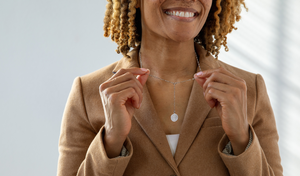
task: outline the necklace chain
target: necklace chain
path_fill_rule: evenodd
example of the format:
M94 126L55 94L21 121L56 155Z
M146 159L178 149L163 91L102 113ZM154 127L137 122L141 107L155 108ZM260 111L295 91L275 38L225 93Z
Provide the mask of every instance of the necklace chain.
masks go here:
M178 120L178 116L175 111L176 101L176 94L175 90L176 92L175 86L176 88L176 84L182 83L193 80L196 78L192 78L187 80L176 82L172 82L161 78L154 75L149 74L149 76L153 77L157 79L163 80L163 81L173 84L174 90L174 110L172 116L171 114L171 119L174 123L175 122ZM198 57L196 51L195 52L195 57L200 71L201 71L201 67L200 66ZM142 68L141 54L139 51L139 57L141 68Z

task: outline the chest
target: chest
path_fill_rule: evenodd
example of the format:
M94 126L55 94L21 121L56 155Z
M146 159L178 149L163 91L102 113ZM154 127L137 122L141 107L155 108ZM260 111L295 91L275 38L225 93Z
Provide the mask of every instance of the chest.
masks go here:
M165 82L158 80L157 82L156 80L149 83L147 81L147 86L154 106L159 119L160 119L161 124L166 135L169 134L179 134L184 118L193 84L194 81L190 81L182 83L176 84L175 86L171 83ZM178 120L174 122L171 119L171 115L175 112L178 116Z

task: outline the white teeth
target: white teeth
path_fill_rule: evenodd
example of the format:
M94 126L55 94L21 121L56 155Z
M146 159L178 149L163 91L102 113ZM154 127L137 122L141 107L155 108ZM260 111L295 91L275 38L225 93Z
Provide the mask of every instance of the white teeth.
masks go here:
M184 18L185 17L190 17L190 13L189 12L185 12Z
M184 12L180 12L179 15L181 17L185 17Z
M166 11L165 13L169 15L177 16L182 17L186 17L186 18L190 17L194 17L194 13L190 12L175 11Z

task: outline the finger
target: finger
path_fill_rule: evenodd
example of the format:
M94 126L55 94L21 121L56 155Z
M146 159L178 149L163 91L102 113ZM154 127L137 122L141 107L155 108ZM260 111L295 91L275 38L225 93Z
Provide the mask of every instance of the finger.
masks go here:
M150 74L150 70L149 69L147 73L146 71L146 73L142 75L138 75L137 78L141 84L143 86L144 86Z
M106 88L117 85L130 80L134 80L142 91L143 87L141 84L134 75L130 72L127 72L124 74L114 78L107 81L106 82L104 86Z
M203 92L204 96L205 99L209 106L212 108L216 106L217 100L215 99L210 95L206 92Z
M239 88L224 84L216 82L210 82L207 87L206 92L211 89L215 89L223 92L226 93L226 96L229 97L229 95L233 95L230 97L236 97L233 99L241 99L243 96L241 89L239 89Z
M136 79L132 79L127 81L126 81L108 88L103 91L103 93L107 96L116 92L119 92L125 89L131 88L135 88L134 89L138 95L139 97L139 105L141 104L143 95L142 96L142 91L143 91L140 87L140 82Z
M195 73L194 77L197 83L202 87L203 87L204 82L205 84L206 78L207 77L202 77L204 78L200 77L202 78L198 77Z
M207 87L210 82L216 82L229 85L235 87L239 86L239 81L238 81L235 79L229 76L219 72L215 72L211 74L207 79L203 85L203 90L205 91Z
M232 86L226 84L215 82L209 82L207 85L206 91L210 89L211 88L213 88L221 91L225 93L230 93L233 88Z
M226 98L226 96L227 94L222 91L212 88L210 88L206 91L204 96L206 100L210 106L211 107L213 108L216 104L217 106L217 101L221 103L219 104L222 104ZM212 103L213 101L214 103L214 104Z
M149 69L134 67L130 67L132 68L123 69L125 68L120 69L110 78L109 79L109 80L124 74L128 72L132 73L134 75L138 75L145 74L148 70Z
M127 101L132 102L133 107L138 109L139 107L139 97L136 92L135 89L131 88L128 88L116 93L114 93L110 95L110 99L112 103L116 103L121 105L125 105Z
M230 72L226 69L222 67L218 67L220 68L211 69L203 71L201 71L197 73L196 72L196 76L197 76L201 78L208 77L215 72L219 72L229 76L235 79L240 80L242 79L238 77L237 76Z

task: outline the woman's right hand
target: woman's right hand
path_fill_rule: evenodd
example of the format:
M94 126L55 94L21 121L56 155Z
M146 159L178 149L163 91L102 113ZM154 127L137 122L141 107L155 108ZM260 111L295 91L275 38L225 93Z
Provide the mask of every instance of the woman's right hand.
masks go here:
M116 74L100 85L99 89L102 102L106 119L105 124L105 135L110 137L110 139L114 139L112 143L118 143L114 140L119 140L124 142L131 129L131 120L134 114L135 108L139 108L142 102L143 96L143 87L147 80L150 72L148 69L133 67L134 68L122 69L118 70Z

